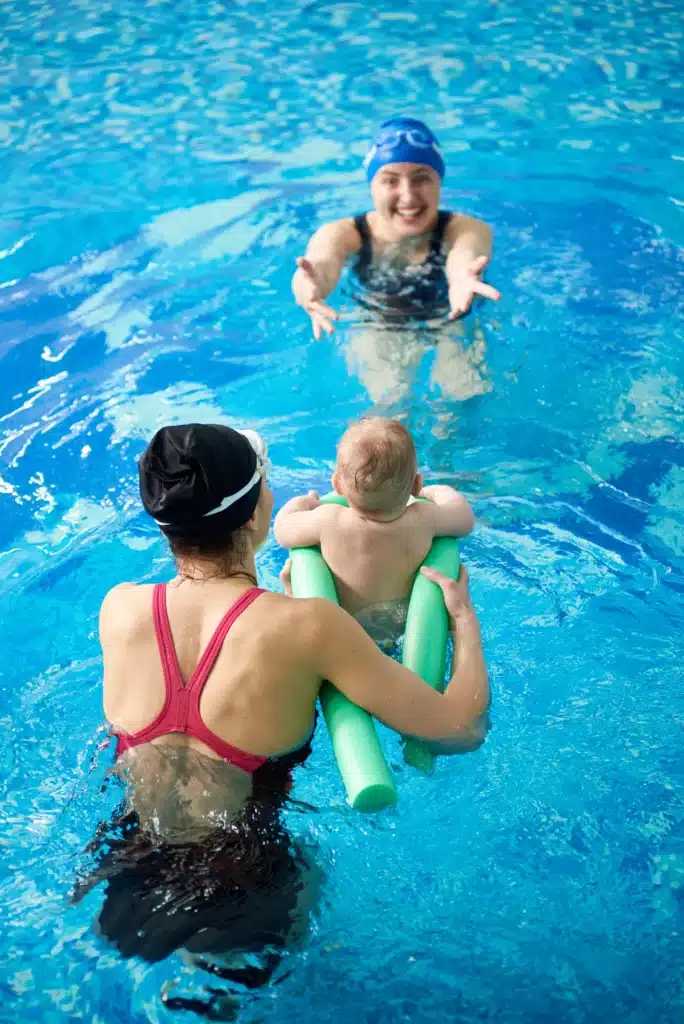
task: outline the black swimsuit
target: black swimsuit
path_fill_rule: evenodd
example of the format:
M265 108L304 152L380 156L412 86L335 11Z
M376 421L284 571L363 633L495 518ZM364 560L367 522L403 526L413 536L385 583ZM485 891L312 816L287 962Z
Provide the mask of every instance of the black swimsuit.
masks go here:
M429 252L424 262L401 268L386 264L374 262L371 236L366 214L355 216L354 222L361 239L361 247L352 269L363 289L363 294L355 296L360 304L370 309L394 316L413 318L429 318L448 312L448 284L446 276L446 257L443 251L444 234L452 215L447 211L440 211L429 241Z
M272 952L263 981L267 981L287 943L306 875L312 869L306 853L289 834L280 816L291 786L290 772L305 761L311 751L310 741L299 750L267 762L252 773L252 796L232 823L216 827L201 841L172 843L153 837L141 825L137 814L122 806L111 822L102 822L88 848L90 864L78 879L71 900L77 904L98 884L105 882L104 898L95 930L125 957L137 957L154 964L181 948L206 956L235 950L259 953L267 946ZM237 968L222 975L240 982L246 970ZM217 968L202 964L213 973L222 973Z

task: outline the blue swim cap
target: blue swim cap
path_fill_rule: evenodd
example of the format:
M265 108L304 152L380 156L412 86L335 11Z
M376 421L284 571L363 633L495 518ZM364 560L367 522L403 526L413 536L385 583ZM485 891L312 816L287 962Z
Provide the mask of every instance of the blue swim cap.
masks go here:
M364 161L369 184L381 167L391 163L407 162L426 165L434 169L442 179L446 168L435 136L425 124L419 120L406 117L394 117L382 123L377 131L370 149Z

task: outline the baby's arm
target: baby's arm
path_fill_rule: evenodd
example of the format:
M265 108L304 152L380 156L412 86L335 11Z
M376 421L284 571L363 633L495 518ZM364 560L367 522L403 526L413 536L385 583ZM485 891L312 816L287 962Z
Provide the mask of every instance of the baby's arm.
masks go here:
M334 521L339 510L337 505L321 504L317 494L312 491L307 495L298 496L289 500L276 515L274 523L274 535L278 543L285 548L320 545L323 527Z
M466 536L472 531L475 521L473 511L465 497L453 488L447 485L433 485L421 488L420 497L429 499L430 504L424 503L416 504L416 508L420 508L421 515L426 517L432 524L433 536L443 536L462 537Z

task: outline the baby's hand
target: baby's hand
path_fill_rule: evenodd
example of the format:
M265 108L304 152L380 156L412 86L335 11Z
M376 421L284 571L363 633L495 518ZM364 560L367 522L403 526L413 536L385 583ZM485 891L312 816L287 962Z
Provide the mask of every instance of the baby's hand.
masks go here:
M311 546L320 543L320 536L321 520L325 518L325 512L313 517L313 513L322 504L317 493L312 490L307 494L294 497L288 500L276 515L273 526L274 534L277 541L282 547L290 548Z
M435 485L429 485L422 488L420 493L420 497L429 499L438 505L457 500L461 497L458 491L448 485L437 484Z
M450 486L440 484L421 488L420 497L427 498L433 505L426 505L422 506L422 514L432 521L433 536L441 536L464 537L472 532L475 521L473 511L465 496Z
M314 490L310 490L307 495L302 495L295 499L297 504L296 511L312 511L321 505L321 502L318 494Z

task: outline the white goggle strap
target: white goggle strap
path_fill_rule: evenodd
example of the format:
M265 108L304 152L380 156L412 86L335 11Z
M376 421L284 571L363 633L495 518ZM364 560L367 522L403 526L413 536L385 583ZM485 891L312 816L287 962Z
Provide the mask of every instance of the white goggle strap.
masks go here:
M257 468L252 478L246 485L233 495L226 496L217 507L204 514L203 518L217 514L234 504L247 494L256 484L262 475L262 471L268 464L267 454L268 448L266 442L257 431L250 429L239 431L248 441L257 458Z
M242 487L239 491L231 495L224 497L219 505L205 514L202 519L216 514L233 505L243 497L254 487L261 477L261 467L258 466L253 476L247 484Z

